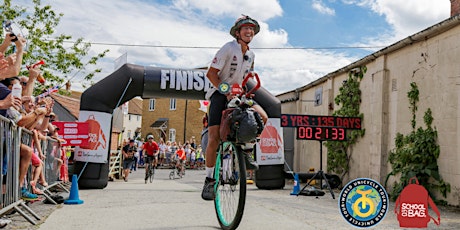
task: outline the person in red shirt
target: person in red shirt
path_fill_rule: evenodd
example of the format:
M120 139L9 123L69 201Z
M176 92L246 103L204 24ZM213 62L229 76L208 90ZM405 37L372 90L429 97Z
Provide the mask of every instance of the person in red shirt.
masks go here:
M184 164L186 160L186 154L184 149L182 145L180 145L180 147L176 152L177 158L176 167L180 170L178 171L184 175L185 173L184 174L185 169Z
M145 142L142 148L143 153L145 161L145 164L151 164L153 163L153 167L156 167L159 150L159 146L158 145L154 140L154 139L153 135L148 135L147 138L147 142ZM147 180L147 172L148 168L147 165L145 165L145 180Z

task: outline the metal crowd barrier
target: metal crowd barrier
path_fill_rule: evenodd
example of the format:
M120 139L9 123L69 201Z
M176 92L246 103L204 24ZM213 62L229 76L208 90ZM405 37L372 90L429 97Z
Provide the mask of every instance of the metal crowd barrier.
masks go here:
M46 141L42 141L41 145L43 154L46 156L43 169L44 173L48 186L43 188L43 194L52 204L58 204L49 196L53 193L49 190L56 185L65 191L65 192L69 193L69 190L63 185L63 181L60 178L60 166L64 163L61 158L63 153L62 154L60 143L56 140L47 136Z
M0 139L2 142L0 145L0 156L1 162L0 167L2 174L0 178L0 182L2 185L2 195L0 199L1 204L0 217L15 210L16 211L34 225L37 223L27 214L31 214L35 219L40 220L40 217L27 206L20 196L19 170L20 152L21 138L23 129L16 126L8 119L0 115Z
M122 176L122 155L120 150L111 150L110 153L109 172L109 177L111 178L115 177L116 178L121 178Z
M17 126L8 119L0 115L0 140L3 142L0 145L0 170L2 173L0 180L3 192L0 198L0 216L11 213L15 210L32 224L36 225L35 221L29 214L33 216L36 220L40 220L40 217L26 205L26 201L21 199L21 191L19 177L19 172L20 152L21 144L31 147L33 139L33 133L29 130ZM67 162L62 162L61 155L62 154L60 143L53 138L47 137L45 141L41 141L41 146L43 153L46 157L43 167L44 176L48 185L42 189L44 197L52 203L57 204L51 197L52 193L50 189L57 185L64 191L69 193L69 191L60 179L60 165ZM32 169L29 165L29 169L23 186L27 186L29 191L32 192L29 182L32 178Z

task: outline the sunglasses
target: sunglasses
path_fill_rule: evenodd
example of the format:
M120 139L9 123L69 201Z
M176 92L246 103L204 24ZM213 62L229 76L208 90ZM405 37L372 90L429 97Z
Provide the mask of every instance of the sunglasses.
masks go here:
M27 84L27 82L19 82L24 86L28 85Z

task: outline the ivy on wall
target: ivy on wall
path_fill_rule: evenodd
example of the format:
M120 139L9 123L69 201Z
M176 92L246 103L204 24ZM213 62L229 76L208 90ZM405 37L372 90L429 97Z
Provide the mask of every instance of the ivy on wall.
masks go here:
M391 176L400 176L400 180L393 183L393 190L389 193L392 200L396 200L402 190L408 183L410 178L416 176L420 184L424 186L428 191L431 197L435 198L435 191L439 192L445 198L450 189L450 184L446 183L440 176L437 162L440 152L440 147L437 142L437 129L432 127L433 118L431 109L429 107L424 115L425 130L421 127L416 129L416 118L417 104L419 101L419 91L416 83L412 81L410 91L408 92L409 106L412 116L411 123L412 131L406 135L399 133L396 134L395 143L395 148L389 152L389 160L393 169L387 176L385 183L386 188L388 180Z
M361 97L360 82L367 70L367 66L362 66L349 71L348 78L339 89L339 93L335 99L335 105L341 105L340 109L333 112L332 116L353 117L360 117L363 121L363 115L360 111ZM365 129L360 130L347 130L347 140L338 142L336 141L327 141L325 144L328 150L327 159L327 167L328 171L340 174L341 180L343 180L344 176L348 174L350 165L350 161L353 150L353 145L357 142L359 138L363 137L365 133Z

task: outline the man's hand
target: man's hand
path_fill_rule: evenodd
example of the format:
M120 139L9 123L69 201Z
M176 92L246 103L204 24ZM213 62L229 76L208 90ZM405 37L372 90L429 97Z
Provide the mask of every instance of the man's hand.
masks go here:
M41 71L39 67L40 66L35 66L37 67L31 68L29 70L29 78L31 78L35 80L41 73Z
M13 41L16 37L16 35L12 36L9 36L13 33L6 33L5 36L3 43L6 46L8 46L12 44L12 39Z
M50 116L49 115L51 114L53 106L54 106L54 100L50 97L46 97L43 101L45 104L46 111L46 115Z
M18 40L17 40L14 42L17 48L17 49L22 51L25 46L26 42L27 42L25 38L20 35L16 35L16 36Z
M16 59L17 55L18 54L14 53L9 55L5 58L8 63L9 66L14 66L15 62L16 64Z
M5 57L3 53L0 52L0 70L8 67L9 65L9 64Z
M45 115L47 112L46 108L42 107L38 108L37 108L34 110L35 112L38 116Z
M0 101L0 109L7 109L11 107L15 108L16 110L20 111L22 103L20 98L13 97L11 93L6 97L6 98Z

